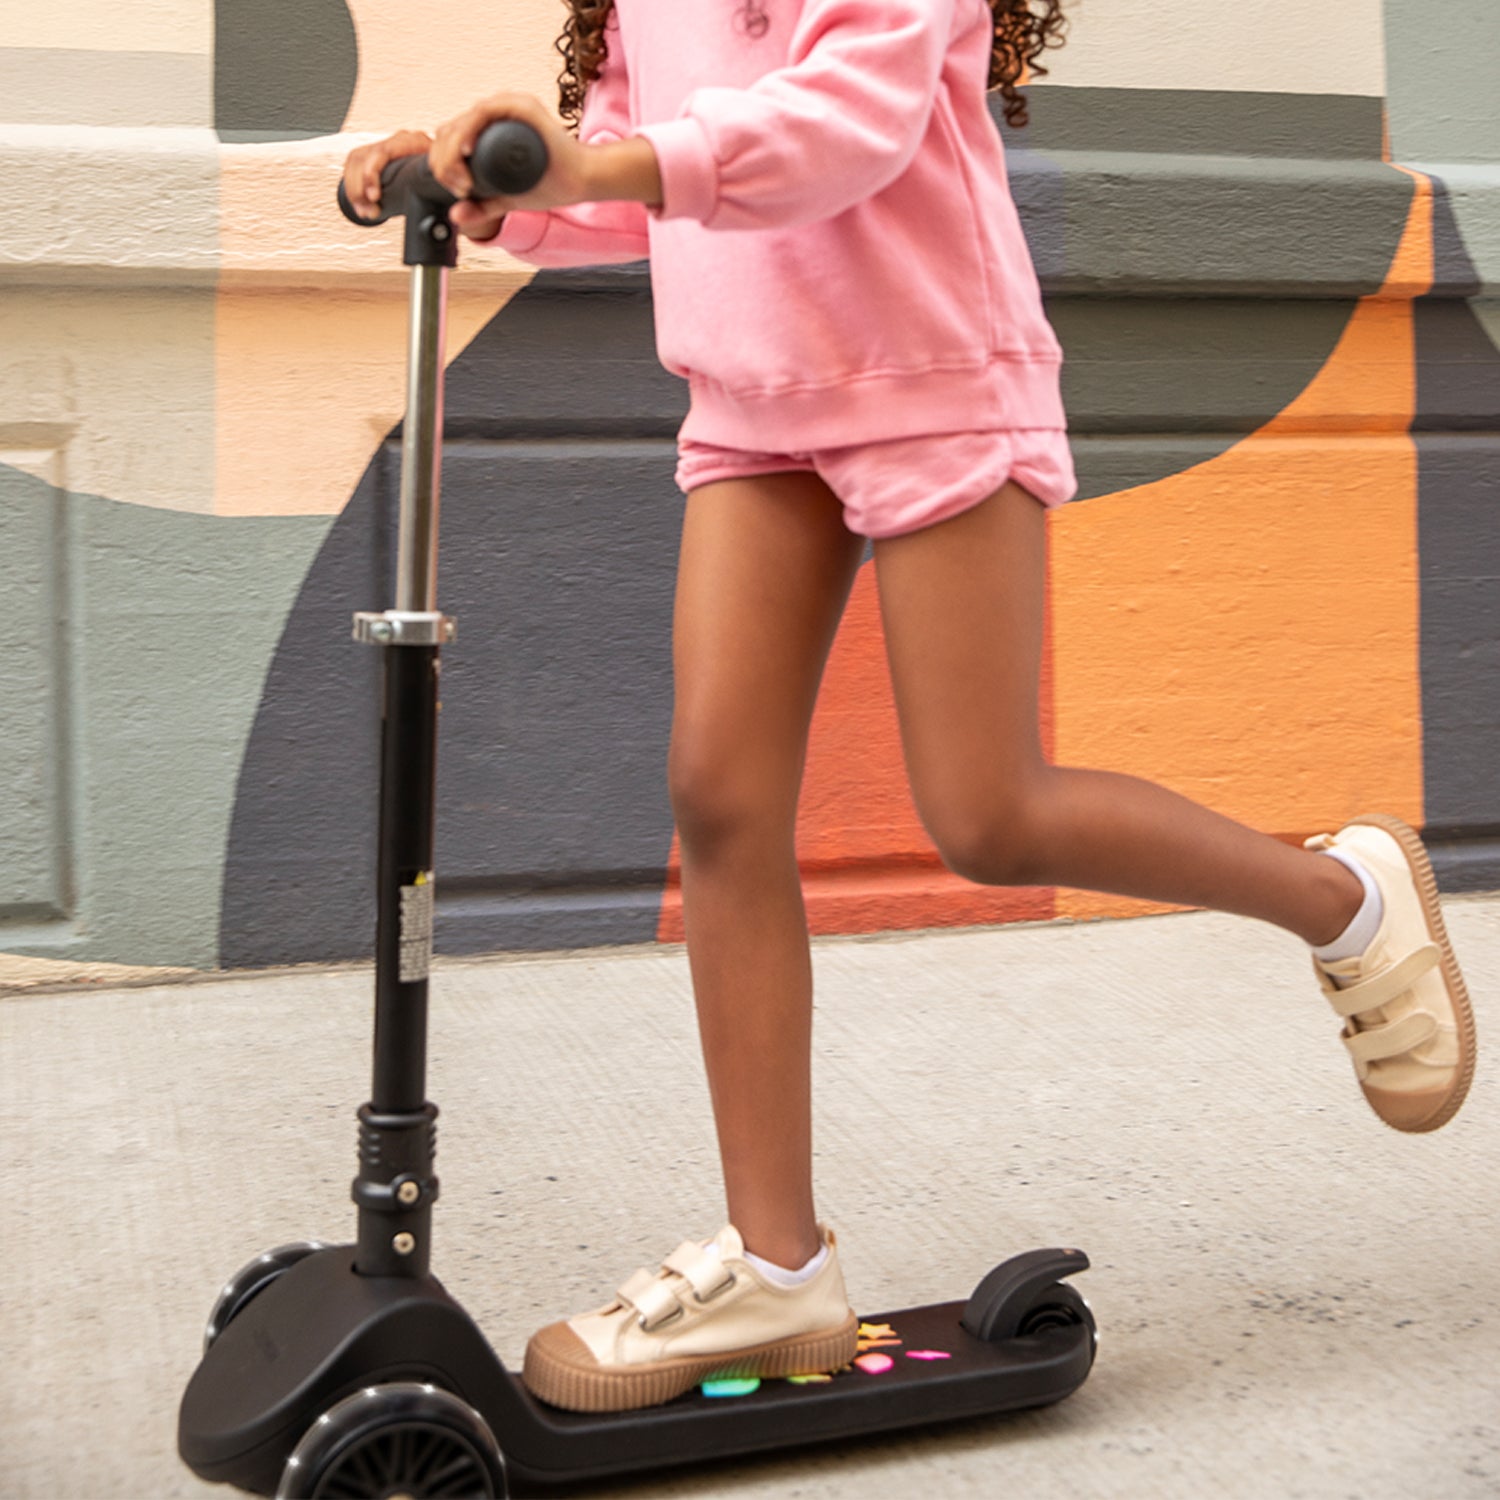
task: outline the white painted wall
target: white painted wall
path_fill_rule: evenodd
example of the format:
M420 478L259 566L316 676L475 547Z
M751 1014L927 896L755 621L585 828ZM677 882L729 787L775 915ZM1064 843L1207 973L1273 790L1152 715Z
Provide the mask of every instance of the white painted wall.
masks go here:
M69 0L58 6L31 0L0 0L0 43L7 47L121 51L148 51L208 54L212 49L214 29L214 0Z
M1256 91L1384 96L1385 88L1384 35L1381 0L1214 0L1072 0L1066 8L1072 25L1066 47L1044 58L1050 74L1040 82L1082 87Z

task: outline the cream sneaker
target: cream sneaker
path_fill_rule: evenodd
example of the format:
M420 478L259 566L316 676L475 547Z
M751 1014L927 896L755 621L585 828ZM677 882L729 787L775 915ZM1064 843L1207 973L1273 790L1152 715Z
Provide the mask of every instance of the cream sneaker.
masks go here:
M672 1400L704 1380L722 1376L781 1376L829 1372L851 1362L856 1352L858 1322L848 1304L832 1231L819 1225L830 1254L814 1277L788 1289L763 1280L745 1259L741 1235L730 1225L709 1242L684 1241L655 1272L639 1269L604 1307L540 1329L527 1345L522 1374L525 1385L540 1399L568 1410L595 1412L633 1409Z
M1410 827L1391 816L1369 815L1357 818L1336 834L1307 839L1308 849L1339 847L1354 856L1374 878L1385 905L1380 927L1368 950L1358 957L1329 963L1313 960L1320 986L1336 1013L1345 1020L1342 1039L1353 1060L1357 1078L1370 1105L1387 1124L1405 1132L1437 1130L1456 1113L1470 1088L1476 1047L1475 1024L1466 988L1446 933L1432 870L1420 838Z

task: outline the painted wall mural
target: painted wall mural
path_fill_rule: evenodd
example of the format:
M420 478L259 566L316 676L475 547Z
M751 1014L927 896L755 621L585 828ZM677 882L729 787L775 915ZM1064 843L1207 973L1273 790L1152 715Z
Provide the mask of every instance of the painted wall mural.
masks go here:
M0 735L10 772L0 804L0 965L41 961L215 967L357 958L371 949L377 657L348 639L351 614L390 597L406 312L394 232L359 232L331 212L331 190L350 144L403 124L430 124L500 85L555 97L557 0L512 0L481 27L459 0L424 5L421 37L398 0L163 0L124 9L86 0L64 18L5 3L0 46L0 165L37 208L0 228L0 556L23 626L0 666ZM1500 887L1500 113L1491 83L1500 54L1500 14L1482 0L1457 0L1439 37L1417 0L1335 0L1312 17L1288 0L1160 0L1075 9L1072 40L1032 91L1033 125L1005 135L1017 197L1062 345L1081 498L1053 516L1044 725L1055 758L1140 773L1288 838L1378 806L1425 826L1449 889ZM445 656L438 840L440 952L680 940L676 846L665 786L675 542L683 504L671 476L685 393L655 362L647 268L536 272L493 252L471 251L453 281L440 597L461 628ZM1073 891L980 888L946 872L920 826L905 785L870 566L857 579L814 722L798 835L811 923L817 933L1128 914L1143 905Z

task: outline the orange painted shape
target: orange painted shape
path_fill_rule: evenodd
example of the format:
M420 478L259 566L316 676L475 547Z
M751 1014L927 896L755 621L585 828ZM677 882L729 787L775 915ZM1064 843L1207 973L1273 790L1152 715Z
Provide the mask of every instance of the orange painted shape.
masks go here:
M1409 432L1416 392L1411 300L1431 284L1431 188L1421 179L1383 292L1362 300L1322 371L1283 412L1246 440L1206 463L1158 482L1063 510L1053 524L1056 759L1062 763L1107 767L1159 781L1241 821L1290 837L1335 826L1361 810L1387 810L1420 825L1423 815L1416 453ZM1139 912L1145 903L1064 890L1057 900L1058 915L1097 916Z
M810 931L815 934L856 933L1048 919L1054 913L1052 889L983 887L948 872L921 824L910 798L885 652L873 566L867 563L859 573L828 663L812 726L798 822L798 853ZM657 934L660 941L683 941L679 846L675 836ZM1044 726L1050 698L1044 691Z
M1434 276L1433 208L1433 181L1426 175L1411 168L1390 163L1414 180L1414 195L1407 222L1381 293L1380 298L1402 297L1413 298L1425 295L1432 287Z

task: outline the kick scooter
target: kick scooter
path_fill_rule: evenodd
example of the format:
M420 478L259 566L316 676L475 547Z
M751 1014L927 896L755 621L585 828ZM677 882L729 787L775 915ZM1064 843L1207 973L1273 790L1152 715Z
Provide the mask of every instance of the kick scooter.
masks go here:
M354 637L382 648L384 671L372 1100L359 1110L358 1235L354 1245L287 1244L259 1256L231 1277L211 1311L199 1364L180 1402L179 1455L202 1478L281 1497L503 1497L549 1486L1053 1403L1072 1393L1090 1373L1098 1334L1088 1304L1063 1279L1089 1266L1082 1250L1041 1248L1008 1259L984 1276L969 1299L866 1316L856 1365L826 1378L767 1379L728 1399L709 1384L660 1407L614 1414L580 1415L542 1404L502 1364L476 1325L430 1272L436 1107L425 1099L427 996L433 920L433 841L439 650L456 628L436 607L436 582L447 278L458 257L449 193L432 177L424 157L409 157L386 168L382 215L405 220L404 263L412 267L407 409L403 429L396 607L355 616ZM508 120L488 127L471 161L478 197L525 192L546 171L546 147L529 127Z

